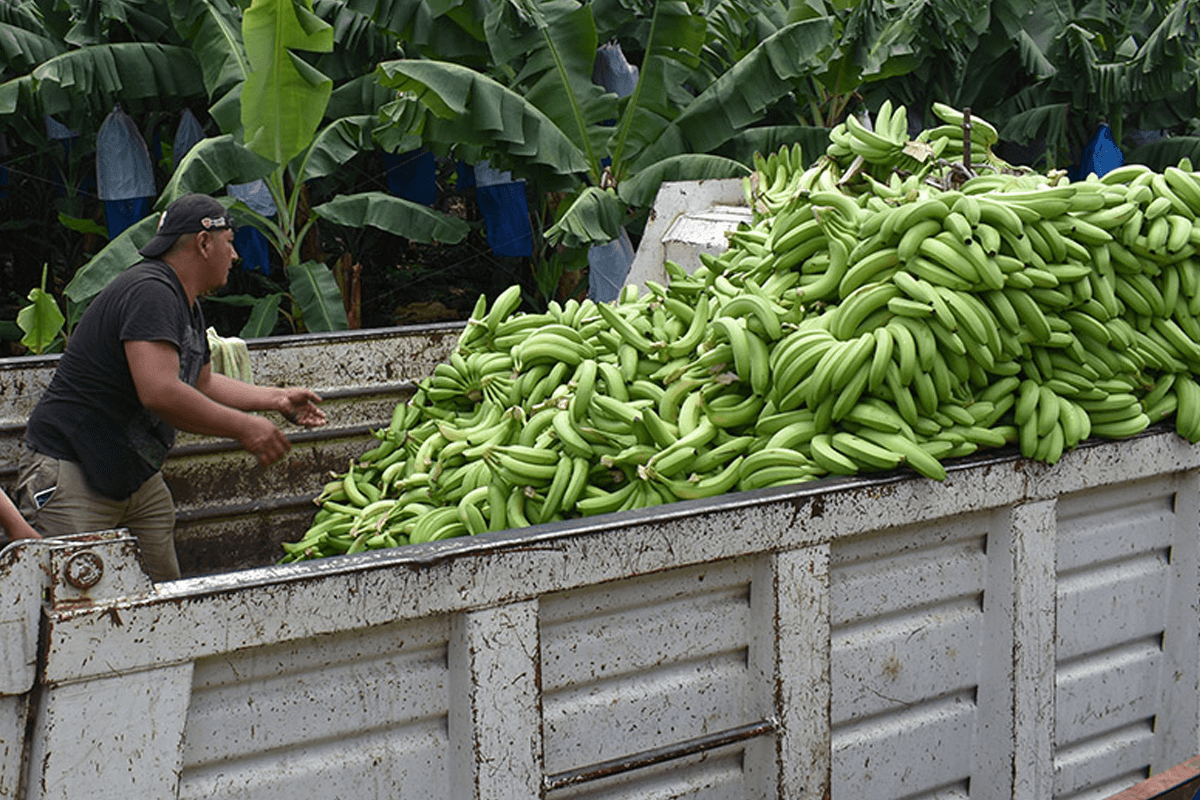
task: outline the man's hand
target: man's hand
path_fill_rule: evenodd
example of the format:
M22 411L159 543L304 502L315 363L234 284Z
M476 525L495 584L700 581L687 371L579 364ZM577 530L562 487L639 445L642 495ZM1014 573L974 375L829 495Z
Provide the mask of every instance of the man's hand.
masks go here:
M277 461L290 451L291 444L282 431L266 418L251 414L246 414L244 420L243 431L236 437L245 450L257 458L259 464L265 467Z
M315 427L323 425L327 422L326 415L316 404L321 402L321 397L310 389L298 387L287 387L280 390L282 397L279 410L284 417L294 424L298 424L307 427Z

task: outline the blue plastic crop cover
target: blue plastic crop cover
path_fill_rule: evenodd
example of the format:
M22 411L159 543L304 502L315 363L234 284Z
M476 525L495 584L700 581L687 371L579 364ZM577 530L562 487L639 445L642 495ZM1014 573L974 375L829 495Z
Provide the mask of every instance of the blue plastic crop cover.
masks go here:
M200 123L191 110L185 108L182 114L181 119L176 131L172 146L172 157L176 169L184 157L196 144L205 138L205 134Z
M619 238L605 244L591 246L588 251L589 275L589 285L588 296L595 302L610 302L617 299L633 262L635 253L630 238L623 227Z
M118 106L104 119L97 135L96 154L97 194L102 201L123 200L145 197L154 197L157 193L152 163L146 143L133 119Z
M533 255L532 235L524 180L512 182L478 186L476 190L477 203L485 223L488 244L496 256L523 257Z
M1079 167L1079 179L1083 179L1092 173L1101 176L1115 168L1122 166L1125 162L1123 154L1114 139L1110 126L1105 123L1100 123L1084 149Z
M494 169L486 159L475 164L473 171L473 181L476 186L476 201L485 224L488 244L496 256L525 257L533 255L532 230L530 223L525 181L513 181L511 171Z
M104 200L106 224L110 241L115 238L128 228L151 214L153 199L152 195L119 200Z
M241 270L249 272L258 272L265 275L270 275L270 248L268 240L262 232L250 225L243 225L238 227L234 237L234 245L241 259ZM274 217L278 210L264 180L259 179L248 183L227 185L228 191L255 212L266 217Z
M619 43L609 42L598 47L593 72L593 82L616 94L620 97L625 97L631 94L636 86L639 75L638 67L628 62Z
M383 152L383 160L388 190L393 195L413 202L432 207L436 200L436 163L433 154L429 150L420 149L398 154Z
M152 202L157 193L152 163L146 143L133 119L118 104L103 122L97 134L96 147L96 176L97 196L104 202L107 228L110 240L149 214Z

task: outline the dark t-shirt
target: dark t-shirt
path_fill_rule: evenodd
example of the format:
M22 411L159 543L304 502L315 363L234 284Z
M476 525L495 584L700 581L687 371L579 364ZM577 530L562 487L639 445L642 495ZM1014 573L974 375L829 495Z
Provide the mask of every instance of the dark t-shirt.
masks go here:
M115 500L124 500L161 468L167 451L174 443L175 429L147 410L138 399L123 346L125 341L166 341L179 350L180 379L193 386L210 356L204 319L198 303L191 307L175 272L163 262L151 260L135 265L114 279L91 303L72 333L52 380L29 418L24 440L35 449L50 456L79 463L94 490Z

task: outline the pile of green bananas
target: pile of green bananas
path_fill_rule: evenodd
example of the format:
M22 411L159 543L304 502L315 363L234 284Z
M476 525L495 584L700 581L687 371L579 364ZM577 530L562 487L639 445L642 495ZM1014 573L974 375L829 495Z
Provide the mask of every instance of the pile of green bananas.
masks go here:
M489 305L482 297L455 350L396 412L376 445L323 487L312 526L299 542L285 544L285 562L412 543L864 472L905 468L937 481L945 477L944 461L987 447L1016 446L1024 456L1051 464L1086 438L1126 438L1168 419L1188 441L1200 441L1200 225L1200 177L1187 162L1158 173L1136 164L1070 184L1060 176L989 172L945 190L917 173L847 180L829 153L805 169L797 146L760 159L752 190L753 221L729 235L729 248L690 274L668 261L669 284L626 287L616 303L553 302L544 313L517 313L519 290L512 286Z

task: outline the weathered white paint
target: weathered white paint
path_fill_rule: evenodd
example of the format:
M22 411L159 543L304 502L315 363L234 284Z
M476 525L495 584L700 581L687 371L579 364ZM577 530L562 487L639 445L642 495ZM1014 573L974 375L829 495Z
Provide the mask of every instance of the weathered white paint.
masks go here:
M668 181L661 184L643 232L642 238L625 283L644 288L647 280L665 284L669 282L663 264L665 259L674 261L690 273L700 265L699 252L705 252L716 255L728 249L726 233L751 220L750 211L746 204L741 178L692 181Z
M1055 523L1056 501L1041 501L1014 508L1009 516L1011 565L1013 585L1013 631L1011 636L1013 673L1013 751L1011 767L1014 775L1013 800L1034 800L1053 796L1053 765L1048 756L1054 752L1053 727L1055 718L1054 677L1056 609L1055 604Z
M448 796L468 800L494 800L538 796L542 771L542 745L538 701L538 602L528 601L456 614L449 651L451 756L456 767L450 771Z
M81 786L93 797L163 796L252 799L386 797L707 798L1090 797L1126 786L1194 755L1200 741L1197 541L1200 451L1172 433L1079 447L1052 468L1005 454L955 465L943 485L905 474L836 480L288 566L265 567L150 586L129 558L129 539L113 534L75 541L23 544L14 559L59 566L29 572L47 591L24 622L44 634L36 664L37 694L7 691L0 721L10 731L21 722L20 698L36 697L22 799L64 797ZM78 551L100 556L105 576L90 590L62 585L62 569ZM0 778L11 786L23 755L8 746ZM0 572L6 597L14 571Z

